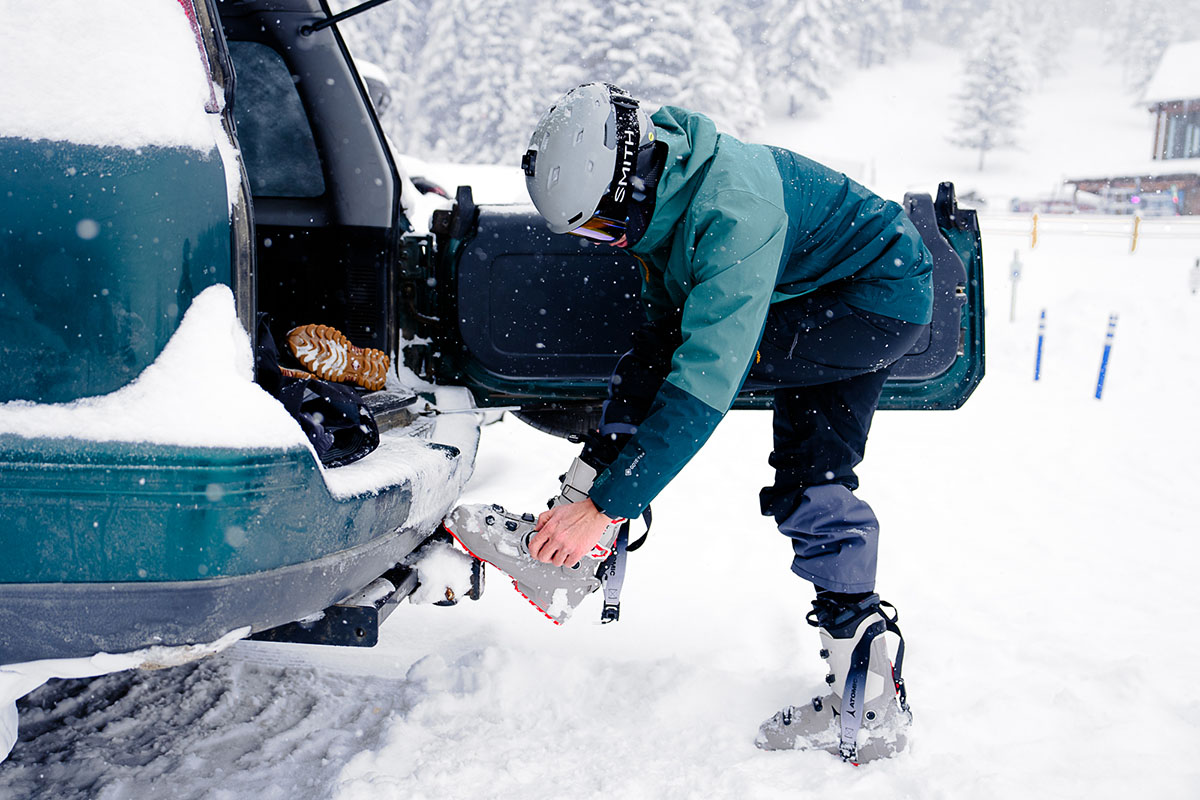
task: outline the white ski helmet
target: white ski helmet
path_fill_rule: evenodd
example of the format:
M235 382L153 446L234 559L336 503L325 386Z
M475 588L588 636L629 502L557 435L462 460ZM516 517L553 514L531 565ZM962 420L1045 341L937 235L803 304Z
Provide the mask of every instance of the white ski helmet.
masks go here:
M618 87L603 83L588 83L570 90L544 114L531 137L529 148L522 160L528 191L533 203L555 233L570 233L601 241L615 241L624 235L640 147L654 143L654 127L648 115L640 108L637 100Z

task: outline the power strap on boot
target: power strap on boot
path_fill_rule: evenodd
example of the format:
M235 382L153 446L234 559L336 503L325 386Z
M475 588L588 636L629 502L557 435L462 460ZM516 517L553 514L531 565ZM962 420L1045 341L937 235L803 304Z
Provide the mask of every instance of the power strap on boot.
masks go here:
M603 587L604 601L601 613L601 623L605 624L619 620L620 606L620 594L622 588L627 557L629 530L629 521L627 520L622 524L614 544L613 551L601 566L600 575Z
M893 666L893 678L901 709L905 712L910 712L905 684L902 674L902 669L905 649L904 638L898 626L898 612L892 604L886 601L880 601L881 615L883 606L892 610L892 617L883 614L887 630L895 634L899 641L896 652L896 656Z
M638 549L645 543L652 521L651 509L647 507L643 513L642 517L646 525L646 530L633 544L629 544L629 533L630 521L626 520L621 526L613 546L613 551L602 564L599 575L603 585L604 601L601 613L601 624L619 621L620 607L620 598L624 577L628 552Z
M880 621L869 626L853 650L842 696L841 711L841 738L839 750L842 760L857 763L857 735L862 723L862 717L872 645L873 640L887 629L884 622Z
M885 601L878 601L878 612L882 619L868 627L853 650L842 696L841 716L841 736L839 752L843 760L857 764L857 735L863 721L863 710L872 644L875 638L887 632L895 633L899 639L895 661L892 667L892 677L901 710L910 714L902 672L904 652L904 639L898 626L898 613L893 605ZM891 618L883 613L883 606L892 610Z

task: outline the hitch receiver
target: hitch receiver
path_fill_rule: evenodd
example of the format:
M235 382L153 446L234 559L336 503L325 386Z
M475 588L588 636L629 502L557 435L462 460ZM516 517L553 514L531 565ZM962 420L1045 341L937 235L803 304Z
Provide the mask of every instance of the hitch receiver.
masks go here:
M326 608L318 618L311 621L295 621L249 635L250 640L339 646L372 647L378 643L379 627L402 600L410 595L418 585L417 572L407 567L399 565L380 576L367 590L378 585L386 588L385 580L392 585L390 590L358 594L364 600L334 605Z

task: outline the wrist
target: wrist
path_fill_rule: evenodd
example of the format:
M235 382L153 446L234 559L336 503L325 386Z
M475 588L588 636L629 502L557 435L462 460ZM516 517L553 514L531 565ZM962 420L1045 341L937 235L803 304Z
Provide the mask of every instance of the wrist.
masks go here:
M588 502L590 502L597 513L605 518L609 524L621 524L628 520L624 517L610 515L599 506L595 501L588 497Z

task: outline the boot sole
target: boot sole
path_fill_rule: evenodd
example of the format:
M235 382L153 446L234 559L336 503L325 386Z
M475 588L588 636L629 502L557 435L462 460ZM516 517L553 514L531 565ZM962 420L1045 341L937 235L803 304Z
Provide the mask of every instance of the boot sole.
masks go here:
M391 359L383 352L375 349L355 347L340 331L328 326L311 324L297 327L288 332L286 341L292 353L304 367L322 379L338 382L350 382L372 391L384 388Z
M508 576L512 582L514 590L524 598L535 608L539 611L556 626L561 626L563 623L553 617L543 608L521 590L516 579ZM450 529L443 523L440 528L448 533L466 552L478 561L488 564L503 573L502 569L493 563L480 557L476 554Z

